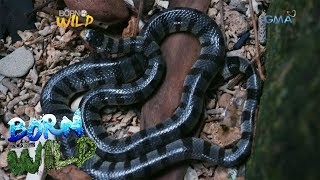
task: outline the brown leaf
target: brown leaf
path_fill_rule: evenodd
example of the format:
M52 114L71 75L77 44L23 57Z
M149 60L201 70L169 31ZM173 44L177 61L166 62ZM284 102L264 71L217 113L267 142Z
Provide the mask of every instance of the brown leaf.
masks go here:
M138 26L138 21L136 17L132 16L129 21L128 24L128 26L124 29L122 34L122 38L126 38L136 36L136 35L138 32L139 31Z

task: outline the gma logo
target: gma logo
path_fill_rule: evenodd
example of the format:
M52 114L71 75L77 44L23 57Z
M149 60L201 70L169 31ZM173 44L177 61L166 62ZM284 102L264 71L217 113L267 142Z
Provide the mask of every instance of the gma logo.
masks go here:
M288 23L292 24L292 21L291 16L287 15L289 16L276 16L266 15L264 18L265 23L271 24L269 23L281 24L279 23L284 24L290 24Z
M86 11L84 10L80 11L72 10L60 10L59 12L59 16L61 17L56 17L56 20L57 26L66 28L70 26L73 27L87 26L93 23L94 19L92 16L88 15ZM85 18L85 23L79 23L79 17L81 16ZM65 18L63 17L68 17L68 19Z

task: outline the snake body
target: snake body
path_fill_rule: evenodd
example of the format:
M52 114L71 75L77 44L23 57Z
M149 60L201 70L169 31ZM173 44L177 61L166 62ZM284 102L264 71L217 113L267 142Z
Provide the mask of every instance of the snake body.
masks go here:
M113 39L92 31L85 31L83 38L100 51L107 51L111 53L125 53L135 52L135 58L131 60L125 57L115 60L105 59L91 59L69 66L52 76L44 87L41 98L42 111L60 116L73 116L69 106L71 97L76 93L88 91L80 103L84 129L87 135L97 143L97 150L95 155L80 168L96 179L128 179L146 176L173 164L187 160L200 160L225 166L233 166L239 164L248 156L252 144L254 115L259 95L260 83L253 66L246 60L236 57L224 59L224 43L222 34L217 25L211 18L197 10L185 8L177 8L166 10L154 17L150 21L136 38L120 39ZM201 47L200 55L185 79L183 92L179 106L171 116L162 123L121 139L112 139L108 137L101 125L100 110L107 105L124 105L133 104L147 99L161 82L161 78L164 72L164 63L161 57L159 46L166 36L179 32L186 32L192 34L199 40ZM231 149L226 149L213 145L198 138L189 137L194 130L201 115L204 102L204 96L212 80L218 73L225 80L238 73L244 73L246 80L247 96L244 106L241 119L241 137L237 144ZM74 153L76 135L67 137L60 136L63 154L68 157Z

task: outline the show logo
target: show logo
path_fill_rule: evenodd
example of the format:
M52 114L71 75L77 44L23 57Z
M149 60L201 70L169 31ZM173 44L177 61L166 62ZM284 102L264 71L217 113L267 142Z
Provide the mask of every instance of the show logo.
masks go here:
M296 15L296 10L292 10L290 11L286 11L286 15L282 15L278 16L274 15L275 16L270 15L266 15L264 18L264 22L268 24L274 23L277 24L292 24L293 17L294 19Z
M92 16L88 15L88 14L86 10L72 10L67 9L63 10L59 10L59 17L56 17L56 20L57 26L66 28L70 26L75 27L85 26L85 27L93 23L94 19ZM79 19L80 17L85 18L85 23L79 23ZM69 17L67 21L65 17Z
M52 134L56 136L61 135L68 136L70 131L71 130L75 131L78 136L81 136L83 132L82 127L81 114L79 109L75 111L72 121L68 119L68 118L64 116L60 124L60 129L57 129L54 127L56 123L56 117L52 114L47 114L43 116L38 120L33 120L29 126L27 130L25 127L25 123L22 119L17 117L10 120L8 123L10 127L10 138L8 138L9 143L10 142L14 142L21 139L27 135L30 141L37 141L41 137L42 133L44 134L44 138L48 140L48 131ZM34 134L35 129L37 129L37 131L35 135Z
M47 114L43 116L38 120L34 119L27 128L25 127L26 123L20 118L13 118L8 123L10 126L10 137L7 141L15 142L26 136L28 137L30 141L38 141L42 134L46 140L43 145L40 141L35 149L35 158L30 157L28 149L23 149L19 157L15 150L8 151L7 159L8 165L12 174L18 175L26 172L34 174L38 171L42 161L42 151L44 151L44 166L46 170L59 169L70 164L73 164L79 167L83 165L85 161L91 158L94 154L96 150L96 146L95 141L87 137L82 136L83 132L82 127L81 113L79 109L75 111L72 120L71 120L64 116L60 124L60 129L56 129L55 126L57 119L53 114ZM55 140L48 139L48 132L56 136L60 135L69 136L70 130L74 131L80 138L76 140L75 154L67 159L63 159L60 150L60 144ZM36 129L36 133L34 133Z

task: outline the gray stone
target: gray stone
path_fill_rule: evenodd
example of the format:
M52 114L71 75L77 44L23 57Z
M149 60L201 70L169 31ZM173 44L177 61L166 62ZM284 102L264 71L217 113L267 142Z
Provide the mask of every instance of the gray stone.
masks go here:
M1 74L7 77L19 77L23 76L28 73L28 72L33 65L34 63L34 58L32 53L24 47L21 47L17 49L10 54L0 60L0 74Z
M225 22L228 27L228 28L231 32L236 34L238 36L242 35L242 34L248 30L249 30L249 24L247 23L245 15L242 14L237 11L226 11L225 14L226 20Z
M226 53L227 58L228 57L231 57L236 56L237 57L246 58L245 52L244 48L241 48L241 49L230 51Z
M190 167L188 167L187 171L184 177L184 180L198 180L199 179L198 176L197 172L195 170Z
M247 10L246 3L245 1L237 0L231 0L229 6L231 6L232 9L237 10L237 11L243 13L241 14L245 14Z
M0 92L4 94L5 96L7 94L8 90L8 88L3 85L2 84L0 81Z

